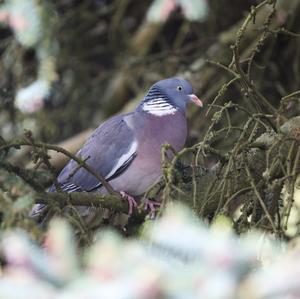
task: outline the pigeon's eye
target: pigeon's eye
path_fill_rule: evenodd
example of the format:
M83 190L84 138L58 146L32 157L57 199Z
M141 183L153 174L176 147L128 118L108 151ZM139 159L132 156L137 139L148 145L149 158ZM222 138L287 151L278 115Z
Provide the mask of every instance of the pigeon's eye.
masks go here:
M177 91L182 91L183 89L183 87L179 85L178 87L177 85Z

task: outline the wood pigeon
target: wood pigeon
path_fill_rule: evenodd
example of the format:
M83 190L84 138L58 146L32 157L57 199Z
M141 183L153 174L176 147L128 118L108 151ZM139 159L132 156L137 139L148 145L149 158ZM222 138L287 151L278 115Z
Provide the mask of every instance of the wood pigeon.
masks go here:
M76 155L82 158L90 166L107 180L115 191L120 192L129 202L129 213L132 213L132 206L137 205L133 197L143 194L148 188L159 180L162 174L161 165L161 146L166 143L171 145L177 152L183 148L187 135L186 104L191 101L202 108L202 103L197 96L193 94L193 89L188 81L176 78L169 78L155 83L150 89L135 111L127 114L113 116L98 127L92 134ZM71 159L58 176L57 180L62 190L66 192L96 192L107 193L107 191L97 179L83 168L78 168L78 163ZM41 210L42 205L36 205L32 212L33 216ZM54 193L57 189L53 185L49 191Z

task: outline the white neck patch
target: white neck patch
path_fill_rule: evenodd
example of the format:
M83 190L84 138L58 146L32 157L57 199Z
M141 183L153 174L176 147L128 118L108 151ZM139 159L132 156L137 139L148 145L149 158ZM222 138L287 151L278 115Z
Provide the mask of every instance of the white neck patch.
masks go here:
M165 100L162 98L155 98L157 99L150 100L146 102L142 105L142 110L149 113L157 116L161 116L173 114L178 110L177 108L170 104Z

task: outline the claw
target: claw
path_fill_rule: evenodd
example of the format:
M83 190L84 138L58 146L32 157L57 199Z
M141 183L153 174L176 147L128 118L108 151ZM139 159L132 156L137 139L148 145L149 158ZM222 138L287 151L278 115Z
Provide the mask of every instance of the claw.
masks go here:
M153 200L145 199L143 203L145 211L146 210L150 209L149 217L150 215L150 219L154 219L155 217L155 216L157 209L161 207L161 203Z
M130 216L131 216L133 212L133 208L136 208L138 206L136 200L131 196L126 193L127 192L121 191L120 193L122 197L123 198L127 200L128 202L129 207L128 214Z

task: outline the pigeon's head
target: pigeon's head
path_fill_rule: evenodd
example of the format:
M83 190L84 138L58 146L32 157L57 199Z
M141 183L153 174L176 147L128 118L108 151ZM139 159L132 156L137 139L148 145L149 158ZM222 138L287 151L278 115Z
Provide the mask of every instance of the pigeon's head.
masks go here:
M200 99L193 93L193 89L190 83L184 79L174 78L170 78L159 81L152 86L146 96L142 103L142 110L146 111L146 112L160 116L168 114L172 114L178 110L185 112L187 103L192 102L198 106L202 107L203 105Z

